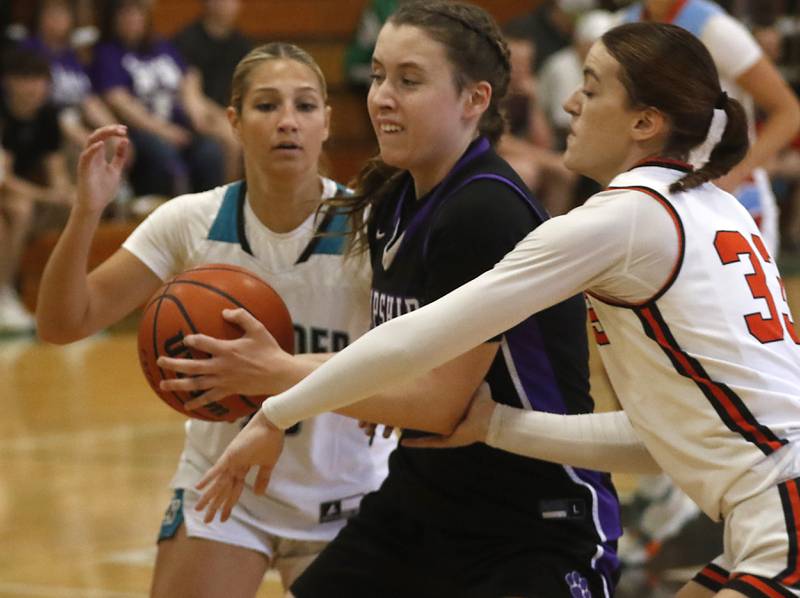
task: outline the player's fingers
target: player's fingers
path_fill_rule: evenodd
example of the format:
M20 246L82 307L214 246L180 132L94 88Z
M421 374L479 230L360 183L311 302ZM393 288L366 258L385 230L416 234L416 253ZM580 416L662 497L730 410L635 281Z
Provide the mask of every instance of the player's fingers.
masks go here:
M163 369L193 376L211 373L215 365L211 359L195 359L177 358L162 356L157 359L157 366Z
M213 493L205 511L204 522L207 523L211 523L225 502L231 488L232 481L228 475L224 481L218 479L213 489L212 487Z
M225 350L226 346L230 344L231 341L216 338L202 334L192 334L186 336L182 341L184 345L193 349L199 351L212 355L215 355Z
M384 426L383 431L383 436L385 439L390 437L394 431L394 426Z
M127 126L119 124L115 124L102 127L92 132L87 139L86 143L87 147L99 141L101 142L113 137L124 137L127 133Z
M84 169L98 153L103 147L103 141L99 141L92 144L88 144L79 157L78 166L79 169Z
M260 466L257 473L256 479L254 485L254 490L255 494L260 495L264 494L268 485L272 471L272 467Z
M166 391L171 391L194 392L207 390L213 387L216 379L210 376L195 375L191 377L170 378L161 380L159 384L160 389Z
M221 475L225 470L227 465L227 461L224 454L223 457L208 470L195 485L195 489L202 490L211 482ZM203 500L202 496L198 503L198 507Z
M224 319L240 327L245 333L258 331L265 328L252 314L245 309L240 308L236 309L224 309L222 313Z
M233 483L230 493L224 503L220 517L220 521L223 522L227 521L231 514L233 508L237 503L241 494L244 484L244 478L237 478Z
M188 410L192 410L200 408L214 402L218 401L228 395L226 392L219 389L212 388L212 389L208 391L196 398L184 403L183 407Z
M123 138L118 142L111 165L115 169L121 170L128 158L128 151L130 142L127 138Z

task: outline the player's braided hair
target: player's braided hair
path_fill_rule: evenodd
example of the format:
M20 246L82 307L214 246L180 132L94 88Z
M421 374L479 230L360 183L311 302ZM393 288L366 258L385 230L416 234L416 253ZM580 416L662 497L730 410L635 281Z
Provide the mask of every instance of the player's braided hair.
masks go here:
M416 27L444 46L454 74L454 84L459 92L471 83L485 81L491 85L492 93L490 104L478 122L478 132L489 139L492 144L496 143L505 130L505 120L499 106L507 92L510 78L510 53L498 25L488 13L479 7L458 2L435 0L426 2L416 1L403 4L387 21L396 26L406 25ZM357 251L367 249L366 229L368 224L364 217L368 206L374 206L397 190L402 172L384 163L378 156L368 161L353 183L357 193L349 198L332 200L334 204L345 208L352 220L351 232L353 236L351 248Z
M727 124L719 142L711 151L708 162L671 185L670 191L685 191L724 175L744 158L749 144L746 117L740 102L722 93L717 70L712 58L705 47L695 36L676 26L657 23L631 23L614 28L602 36L601 41L610 54L620 65L620 80L626 89L632 106L643 107L650 106L662 112L669 120L670 134L662 153L666 156L686 160L691 150L702 143L706 138L715 108L723 109L727 117Z

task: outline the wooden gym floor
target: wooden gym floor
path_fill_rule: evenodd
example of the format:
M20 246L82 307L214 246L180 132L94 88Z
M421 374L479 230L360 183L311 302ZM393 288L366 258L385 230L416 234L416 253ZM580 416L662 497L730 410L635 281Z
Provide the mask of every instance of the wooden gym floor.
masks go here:
M151 394L137 363L135 334L130 324L64 348L46 345L29 338L0 338L0 473L0 597L81 598L146 598L155 552L155 538L170 495L168 484L182 446L182 419ZM702 565L706 554L698 554L694 562L665 562L659 569L625 572L618 597L664 596ZM708 522L701 522L689 544L696 549L690 554L678 546L673 552L685 561L700 550L712 555L719 538ZM593 377L593 389L601 409L613 405L601 374ZM269 574L258 594L259 598L276 598L282 595L277 577ZM800 279L790 279L787 286L794 314L800 314ZM633 486L633 478L617 479L622 494Z

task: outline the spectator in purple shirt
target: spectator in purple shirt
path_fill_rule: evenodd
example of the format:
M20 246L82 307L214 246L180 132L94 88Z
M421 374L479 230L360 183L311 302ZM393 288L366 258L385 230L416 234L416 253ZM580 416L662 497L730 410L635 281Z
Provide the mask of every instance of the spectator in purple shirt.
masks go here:
M136 194L155 194L169 196L212 188L223 182L223 156L221 146L209 136L202 134L199 99L193 95L185 77L186 66L171 42L156 37L151 30L150 3L145 0L110 0L106 5L101 24L101 42L96 46L91 71L93 85L100 96L106 101L122 122L129 126L129 136L136 150L136 157L130 178Z
M114 116L100 99L94 94L89 76L70 43L76 20L74 4L68 0L39 0L35 7L30 29L32 35L22 42L21 46L41 54L51 65L51 102L59 112L59 124L63 135L68 144L79 150L83 147L91 130L115 122Z

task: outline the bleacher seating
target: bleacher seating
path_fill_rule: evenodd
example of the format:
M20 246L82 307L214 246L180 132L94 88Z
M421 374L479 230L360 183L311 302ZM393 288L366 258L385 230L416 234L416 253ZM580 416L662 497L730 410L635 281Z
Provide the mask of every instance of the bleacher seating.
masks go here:
M243 0L239 22L241 30L256 42L279 40L297 43L309 51L317 61L326 77L329 89L329 101L332 108L332 127L331 136L325 147L324 168L328 175L342 182L350 181L367 158L375 153L376 145L367 113L364 94L348 87L343 78L343 55L367 0ZM34 309L38 283L46 261L58 237L58 232L54 231L34 238L25 254L21 268L21 283L23 299L30 309ZM201 0L154 0L153 26L160 35L171 36L197 18L201 10ZM98 264L116 250L133 229L136 223L102 223L95 237L90 258L91 267ZM490 11L500 23L530 11L538 3L531 0L470 0Z

